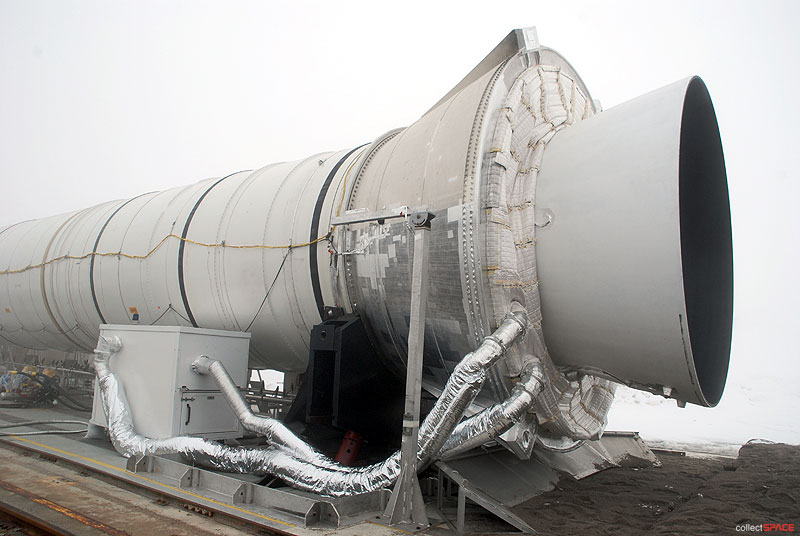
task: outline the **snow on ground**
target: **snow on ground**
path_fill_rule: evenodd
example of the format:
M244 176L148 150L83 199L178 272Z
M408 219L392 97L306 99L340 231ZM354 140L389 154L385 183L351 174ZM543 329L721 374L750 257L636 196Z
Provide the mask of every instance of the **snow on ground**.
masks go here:
M800 444L800 378L797 373L800 356L792 337L798 318L793 308L791 315L774 304L778 302L775 292L763 293L753 297L762 307L740 307L735 311L732 349L726 387L719 405L713 408L705 408L688 404L682 410L673 400L623 387L618 388L616 399L609 415L608 430L638 431L649 444L695 445L718 452L723 445L739 446L755 438L791 444ZM745 288L738 296L740 302L749 299ZM773 280L767 277L765 285ZM740 270L741 280L746 279Z
M729 380L723 399L716 408L705 408L687 404L685 408L677 407L676 401L622 386L618 388L615 402L609 414L608 430L638 431L644 440L654 447L735 455L737 448L751 439L761 439L792 444L800 444L800 426L797 412L800 408L800 392L796 389L781 389L783 383L793 383L782 381L765 381L756 375L743 382L734 377Z

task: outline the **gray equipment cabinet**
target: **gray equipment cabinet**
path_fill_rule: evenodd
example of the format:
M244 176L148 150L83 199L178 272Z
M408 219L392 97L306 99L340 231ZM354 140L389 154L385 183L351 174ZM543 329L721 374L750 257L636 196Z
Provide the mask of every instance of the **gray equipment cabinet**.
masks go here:
M246 386L248 369L249 333L171 326L101 325L101 336L118 336L122 342L122 349L110 360L110 369L116 374L125 390L136 431L148 437L158 439L184 435L216 439L242 437L241 424L210 376L201 376L192 371L191 364L198 356L205 355L222 362L237 385ZM105 428L108 424L96 386L91 424Z

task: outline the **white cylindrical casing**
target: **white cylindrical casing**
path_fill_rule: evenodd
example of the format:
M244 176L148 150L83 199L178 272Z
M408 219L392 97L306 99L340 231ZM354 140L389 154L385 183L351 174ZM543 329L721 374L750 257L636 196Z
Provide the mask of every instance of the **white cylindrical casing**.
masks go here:
M0 266L7 270L0 285L0 338L25 347L91 351L96 343L101 323L183 325L252 332L251 365L298 372L306 368L310 329L321 320L310 275L311 254L327 266L330 256L324 241L320 247L282 247L309 243L312 230L327 234L334 195L320 195L321 190L327 190L336 170L355 159L352 151L317 154L302 161L277 164L162 192L149 193L126 201L118 201L59 216L23 222L0 230ZM206 247L210 245L276 245L264 248ZM319 279L319 291L331 294L329 277Z
M552 358L561 364L586 369L587 362L612 377L660 378L659 384L677 391L673 396L705 405L716 405L723 393L730 350L733 286L730 212L724 162L714 110L702 79L690 77L622 104L558 133L548 144L537 185L537 204L550 220L537 234L537 253L544 332Z
M101 323L133 323L179 325L251 332L251 366L298 372L306 370L310 333L328 305L359 313L378 354L402 370L407 353L413 232L403 218L333 226L332 219L353 210L383 213L401 206L433 212L424 361L425 384L432 391L443 384L458 361L490 335L516 302L528 312L529 334L489 371L486 394L503 401L534 356L582 374L600 375L700 404L713 405L719 398L727 369L730 334L730 217L719 135L707 92L684 100L704 103L701 124L688 128L683 96L695 91L696 82L670 87L651 97L598 114L587 89L571 65L551 49L520 47L520 33L513 32L439 102L410 127L389 132L363 148L319 154L298 162L279 164L59 216L22 223L0 230L0 338L28 347L92 350ZM700 215L706 207L727 224L714 232ZM703 173L711 178L713 198L704 200ZM718 275L724 283L706 295L702 287ZM704 229L701 240L684 239L696 227ZM713 256L696 251L705 243L712 243Z

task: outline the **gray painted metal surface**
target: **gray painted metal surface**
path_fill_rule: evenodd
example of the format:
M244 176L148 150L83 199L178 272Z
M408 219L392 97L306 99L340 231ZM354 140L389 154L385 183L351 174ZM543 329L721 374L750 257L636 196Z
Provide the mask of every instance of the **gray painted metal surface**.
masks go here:
M100 332L107 337L119 337L124 342L115 359L110 362L110 368L124 384L131 415L139 431L148 438L161 439L184 435L218 439L241 437L243 430L239 420L213 381L192 372L192 364L199 355L214 355L224 362L238 385L245 385L247 381L248 333L171 326L103 325ZM99 387L96 383L91 424L106 428L108 423L101 399Z
M464 534L466 528L465 521L466 499L468 498L513 526L525 534L534 534L538 533L522 519L510 510L502 503L476 486L445 462L438 462L436 467L458 486L456 533L460 535Z
M636 433L610 432L598 441L588 441L568 455L553 452L537 447L534 451L534 456L529 460L520 460L511 453L503 449L490 450L457 459L437 462L437 466L457 472L475 488L490 496L507 508L511 508L554 488L562 474L568 474L571 478L582 479L604 469L629 464L636 466L660 465L659 461Z

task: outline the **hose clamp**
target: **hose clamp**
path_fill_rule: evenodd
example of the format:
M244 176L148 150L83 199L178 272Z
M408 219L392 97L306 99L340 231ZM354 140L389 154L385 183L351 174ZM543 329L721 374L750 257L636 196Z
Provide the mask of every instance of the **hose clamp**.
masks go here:
M507 350L507 346L506 345L502 340L497 337L493 335L489 335L483 339L485 341L483 342L489 341L493 342L499 346L502 354L505 354Z
M519 312L520 313L510 312L505 317L506 320L511 320L517 323L521 328L523 333L527 332L528 324L527 320L523 317L523 313Z
M192 371L199 375L205 375L210 373L210 367L213 362L208 356L201 355L193 361L191 365Z

